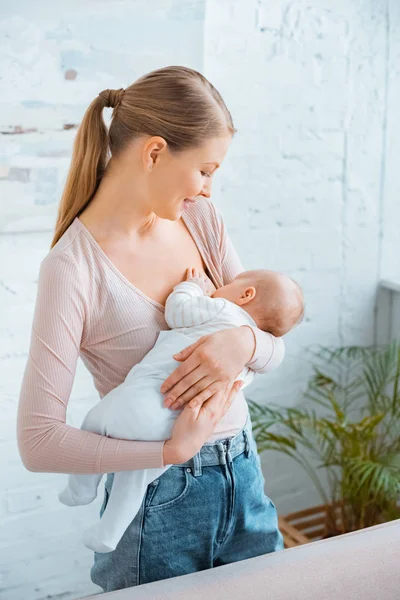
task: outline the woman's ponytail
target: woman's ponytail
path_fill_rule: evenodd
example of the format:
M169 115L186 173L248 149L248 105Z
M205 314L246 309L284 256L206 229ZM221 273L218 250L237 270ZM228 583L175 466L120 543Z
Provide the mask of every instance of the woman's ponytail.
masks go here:
M59 208L55 231L51 246L53 247L78 215L80 214L90 201L97 189L105 170L108 151L108 132L103 117L103 108L107 106L115 107L120 103L123 90L105 90L91 103L86 112L77 132L74 144L72 159L65 186Z

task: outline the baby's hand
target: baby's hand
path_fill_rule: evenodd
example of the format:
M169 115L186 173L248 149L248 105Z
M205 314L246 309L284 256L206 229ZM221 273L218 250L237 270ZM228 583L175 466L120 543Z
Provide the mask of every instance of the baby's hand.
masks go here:
M203 270L195 268L188 268L186 272L186 280L194 283L198 285L203 291L206 296L211 296L215 288Z

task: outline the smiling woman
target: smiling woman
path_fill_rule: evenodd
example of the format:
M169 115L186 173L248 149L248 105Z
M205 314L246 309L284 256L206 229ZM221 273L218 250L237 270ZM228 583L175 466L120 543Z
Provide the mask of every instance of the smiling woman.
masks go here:
M202 74L185 67L171 66L146 74L124 90L104 90L90 105L77 132L71 165L60 206L52 248L41 264L30 350L21 391L18 416L18 442L23 461L28 470L83 474L110 474L103 511L111 498L112 474L174 465L159 480L162 499L151 489L114 552L96 554L91 579L108 591L203 569L283 548L275 512L263 489L246 401L234 380L246 365L254 371L266 372L278 364L276 338L251 324L218 330L184 349L169 380L170 393L185 404L168 440L120 439L67 426L66 413L79 355L91 373L101 399L122 383L129 372L153 347L161 331L167 329L164 304L176 285L184 280L188 267L207 272L215 288L228 284L243 268L230 242L221 216L210 200L213 172L204 166L221 165L236 130L220 94ZM175 504L172 481L188 482L188 493ZM102 118L103 107L114 108L109 132ZM193 409L188 403L194 398L202 398L200 405ZM212 492L217 502L207 502ZM195 102L196 112L188 110ZM160 545L160 529L164 545Z

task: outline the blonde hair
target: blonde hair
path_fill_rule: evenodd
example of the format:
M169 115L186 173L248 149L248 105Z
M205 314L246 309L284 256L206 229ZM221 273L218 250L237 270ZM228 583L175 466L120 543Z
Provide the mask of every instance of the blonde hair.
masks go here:
M94 195L105 172L109 156L118 156L132 140L141 135L160 136L165 139L171 152L178 153L190 148L201 147L210 137L221 137L236 133L231 115L218 91L201 73L190 68L179 66L169 66L151 72L139 78L126 89L112 90L104 90L92 102L86 111L75 138L72 159L65 186L59 207L55 231L51 246L52 248L75 219L87 206ZM103 117L103 107L113 107L113 112L109 130L107 130Z

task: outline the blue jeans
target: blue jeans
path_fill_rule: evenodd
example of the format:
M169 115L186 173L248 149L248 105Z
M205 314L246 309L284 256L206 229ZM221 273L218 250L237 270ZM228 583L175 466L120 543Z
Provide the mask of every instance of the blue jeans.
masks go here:
M95 552L91 576L92 581L107 592L199 571L284 549L283 538L279 530L275 505L264 493L264 480L256 445L252 434L250 417L243 430L233 437L203 446L199 452L187 462L172 466L157 479L149 485L140 510L131 523L114 551L104 554ZM112 472L106 479L104 500L100 514L104 512L112 486L113 478Z

